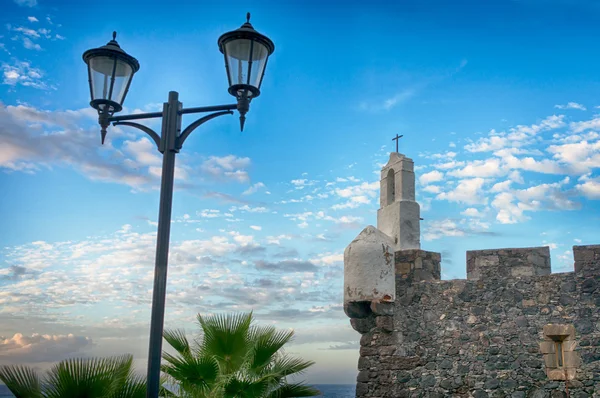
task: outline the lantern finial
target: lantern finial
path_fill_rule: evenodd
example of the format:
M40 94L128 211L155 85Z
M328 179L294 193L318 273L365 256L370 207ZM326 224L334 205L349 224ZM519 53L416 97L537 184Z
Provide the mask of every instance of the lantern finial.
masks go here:
M115 41L116 40L117 32L115 31L114 30L112 35L113 39L111 40Z
M251 15L250 12L247 12L246 19L247 17L247 23L249 23Z

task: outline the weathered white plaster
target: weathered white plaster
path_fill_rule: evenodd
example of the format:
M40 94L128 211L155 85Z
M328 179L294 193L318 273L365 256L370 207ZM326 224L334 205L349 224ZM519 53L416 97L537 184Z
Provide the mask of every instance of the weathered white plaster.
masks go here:
M388 163L381 169L380 196L380 208L377 214L377 226L380 231L392 237L396 250L413 249L420 249L420 206L415 200L415 183L414 164L412 160L401 154L392 152ZM393 175L394 181L389 181Z
M373 226L368 226L346 247L344 254L344 302L369 301L395 301L395 293L394 243L392 239Z

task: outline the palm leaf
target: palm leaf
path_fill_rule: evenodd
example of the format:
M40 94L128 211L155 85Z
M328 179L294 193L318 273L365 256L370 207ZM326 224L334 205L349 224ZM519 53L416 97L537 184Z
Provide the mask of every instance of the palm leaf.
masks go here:
M256 327L252 332L253 348L251 361L249 366L252 371L258 374L265 368L274 361L279 350L292 339L294 332L292 331L276 331L274 327Z
M40 381L35 371L26 366L20 366L4 366L0 367L0 379L15 396L17 398L42 398L43 396L41 390Z
M293 384L285 384L268 394L265 398L281 398L304 397L318 396L322 393L320 391L312 387L307 386L302 383L297 383Z
M118 357L83 359L71 359L63 361L51 368L46 378L47 390L45 394L47 398L91 398L110 397L119 390L126 381L132 366L132 355L124 355Z
M227 374L235 373L241 367L245 360L250 347L248 334L252 321L252 313L247 314L219 315L210 316L205 318L198 314L198 321L204 333L201 350L203 355L214 357L218 362L222 373Z
M135 375L130 371L126 378L117 386L111 398L146 398L147 390L147 383L145 378L139 375Z
M179 329L168 329L163 332L163 336L167 343L181 355L191 355L191 351L190 344L186 336L184 331Z
M232 378L224 387L223 390L225 398L254 398L263 397L268 387L268 384L264 382L253 382L249 380L241 380L236 378Z
M272 373L280 375L284 377L289 375L302 373L304 370L313 365L314 365L314 361L307 361L300 358L296 358L287 356L281 356L275 360L269 370Z
M161 370L166 374L179 383L181 389L188 392L205 392L210 390L219 375L219 368L217 362L213 358L207 357L201 357L197 358L189 357L185 358L181 357L176 357L165 353L164 358L168 363L161 366Z

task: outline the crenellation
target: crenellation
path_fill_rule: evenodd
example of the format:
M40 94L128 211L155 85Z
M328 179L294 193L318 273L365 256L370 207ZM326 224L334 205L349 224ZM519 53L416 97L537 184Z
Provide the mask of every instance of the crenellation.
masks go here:
M547 275L551 273L550 256L550 250L548 246L542 247L518 248L489 249L481 250L467 251L466 255L467 267L467 279L476 280L484 278L501 278L540 275Z
M574 266L575 272L579 272L583 271L587 268L591 268L590 271L593 272L598 270L592 269L600 264L600 245L581 245L579 246L573 246Z
M356 396L368 398L399 397L533 397L546 398L567 396L567 388L571 397L600 397L600 251L600 245L573 246L574 272L551 273L550 247L508 248L467 251L466 256L467 279L441 280L441 254L420 250L419 240L402 234L403 222L414 220L415 210L388 204L400 202L396 185L403 181L390 166L398 167L411 160L394 152L382 173L382 187L395 195L382 196L382 208L378 213L378 228L369 227L370 244L364 245L365 230L346 250L355 258L345 257L345 286L365 293L355 297L345 296L344 308L353 328L361 334ZM373 285L385 286L385 297L374 294ZM373 270L384 270L381 279L372 280ZM394 185L383 180L394 175ZM414 190L414 178L405 188ZM368 258L378 258L369 264ZM419 231L409 226L408 231Z

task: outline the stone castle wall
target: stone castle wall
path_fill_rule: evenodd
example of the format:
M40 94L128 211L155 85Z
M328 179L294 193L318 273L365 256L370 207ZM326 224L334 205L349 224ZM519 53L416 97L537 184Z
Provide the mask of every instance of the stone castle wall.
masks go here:
M550 274L549 248L507 249L472 251L467 254L468 280L440 281L440 254L416 250L404 250L395 253L395 274L396 296L394 302L347 302L344 307L353 327L362 334L357 382L357 397L536 397L566 397L564 377L573 379L567 382L571 397L600 397L600 246L574 246L575 272ZM562 380L550 380L546 367L553 358L554 343L544 333L549 324L567 325L553 328L575 330L574 337L567 340L569 347L564 359L565 375Z

